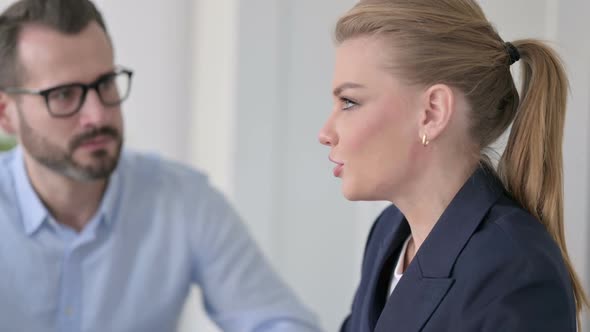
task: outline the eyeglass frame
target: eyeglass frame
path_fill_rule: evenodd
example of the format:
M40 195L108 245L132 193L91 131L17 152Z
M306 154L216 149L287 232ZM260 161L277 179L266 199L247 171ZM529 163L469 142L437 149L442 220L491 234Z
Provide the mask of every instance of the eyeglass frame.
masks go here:
M102 75L96 80L89 84L81 83L77 82L64 84L41 90L34 90L15 87L0 88L0 90L8 94L14 94L37 95L44 97L47 110L52 117L59 118L65 118L73 116L80 111L83 106L89 90L95 90L102 104L107 107L112 107L120 105L123 101L127 99L130 94L132 80L133 74L133 70L123 67L119 67L111 72L106 73ZM72 111L65 114L59 114L53 113L49 104L49 95L54 91L71 87L82 87L82 93L80 97L79 105ZM104 101L98 86L108 77L116 76L121 74L126 74L129 81L126 94L116 103L107 103Z

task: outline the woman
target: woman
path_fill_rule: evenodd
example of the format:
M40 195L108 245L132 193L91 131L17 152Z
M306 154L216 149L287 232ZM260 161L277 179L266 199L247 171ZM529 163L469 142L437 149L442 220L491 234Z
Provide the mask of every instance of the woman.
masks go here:
M334 175L341 178L343 194L350 200L388 200L393 203L375 222L366 246L361 281L355 296L351 313L342 326L342 331L491 331L576 331L576 314L589 303L568 256L564 239L563 220L562 140L566 105L567 81L560 60L550 48L536 40L503 42L474 0L367 0L359 3L339 20L336 29L337 48L334 87L335 107L320 134L321 143L330 147L330 159L336 164ZM489 147L511 126L506 148L495 169L489 156ZM523 70L523 84L520 99L509 67L519 60Z

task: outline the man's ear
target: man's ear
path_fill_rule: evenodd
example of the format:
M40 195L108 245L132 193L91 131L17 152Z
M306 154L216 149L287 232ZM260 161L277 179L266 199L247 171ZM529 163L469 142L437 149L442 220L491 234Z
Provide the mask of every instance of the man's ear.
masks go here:
M17 116L16 101L8 95L6 93L0 92L0 126L4 132L10 135L16 135L17 121Z
M448 85L442 84L436 84L427 89L423 95L423 104L424 110L422 113L420 121L420 126L419 139L423 141L426 144L437 139L449 125L451 119L455 110L455 97L454 92Z

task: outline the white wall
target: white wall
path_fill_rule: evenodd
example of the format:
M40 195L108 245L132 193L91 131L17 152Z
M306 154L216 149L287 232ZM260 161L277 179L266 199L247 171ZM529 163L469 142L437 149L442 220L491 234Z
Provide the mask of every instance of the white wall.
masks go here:
M590 12L590 2L582 0L571 0L566 7L561 1L558 6L557 1L550 7L557 8L556 13L557 29L553 31L553 36L559 46L562 56L566 63L570 82L571 93L569 101L569 107L566 125L564 152L565 170L565 204L566 234L570 255L578 272L584 281L587 293L590 292L590 261L588 257L590 250L589 240L590 236L590 204L590 136L589 132L590 124L590 39L586 36L590 28L590 21L580 13ZM583 330L590 331L590 320L587 312Z
M126 141L129 145L140 149L156 151L176 160L187 160L190 122L192 89L189 85L194 58L191 52L190 38L193 34L191 23L192 0L177 0L172 7L171 2L130 0L126 1L110 0L95 0L96 5L102 10L114 43L117 62L135 70L131 96L124 106L126 125Z

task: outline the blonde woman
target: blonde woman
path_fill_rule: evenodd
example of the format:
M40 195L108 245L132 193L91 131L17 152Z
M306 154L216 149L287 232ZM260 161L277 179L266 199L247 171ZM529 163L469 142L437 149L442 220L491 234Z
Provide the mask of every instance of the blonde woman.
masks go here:
M549 47L535 40L504 41L493 28L476 2L471 0L370 0L360 2L339 20L336 27L337 52L334 79L334 108L320 133L320 142L330 148L330 158L335 164L334 175L341 178L343 195L350 200L388 200L393 203L376 221L368 239L362 269L362 278L354 299L351 312L342 327L342 331L360 332L469 331L509 332L514 331L576 331L578 312L589 303L568 256L564 237L562 161L562 140L566 104L567 80L560 60ZM493 166L487 153L489 147L511 126L509 140L497 166ZM522 68L523 85L520 98L509 68L518 60Z

